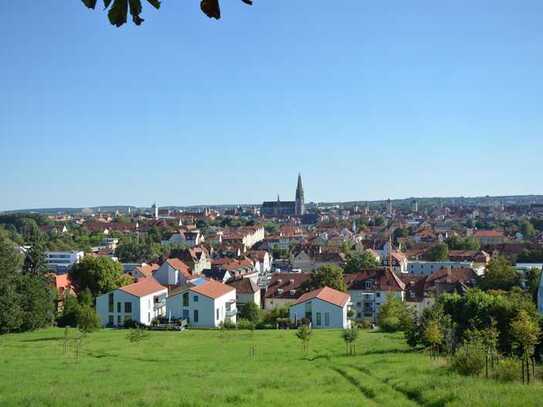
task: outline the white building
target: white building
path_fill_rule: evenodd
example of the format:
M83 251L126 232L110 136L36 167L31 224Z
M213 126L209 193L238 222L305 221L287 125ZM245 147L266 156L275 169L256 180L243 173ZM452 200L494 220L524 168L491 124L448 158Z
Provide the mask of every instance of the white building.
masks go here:
M222 323L228 322L236 323L236 316L237 312L236 303L236 290L232 287L213 280L207 280L200 284L183 288L171 294L166 301L167 317L174 319L186 319L191 327L202 328L218 328Z
M453 269L474 268L474 264L472 262L462 261L408 261L407 270L409 274L424 275L429 275L444 268Z
M312 328L340 328L345 329L350 327L350 321L347 315L351 304L351 299L350 295L328 287L325 287L303 294L289 310L289 318L295 323L305 319L310 319Z
M240 308L244 305L251 302L255 303L261 309L261 293L260 289L256 283L252 279L248 278L240 278L242 279L233 280L226 284L236 289L236 295L237 307Z
M121 326L128 321L133 321L145 325L149 325L154 318L161 316L165 316L166 305L166 299L168 292L167 288L158 283L154 278L151 277L142 279L137 282L117 289L97 297L96 304L96 309L101 321L102 326Z
M185 284L193 278L190 268L186 264L180 260L176 258L168 259L154 272L153 277L161 284L165 286L180 286Z
M46 259L48 268L52 271L59 273L63 273L68 271L72 266L80 261L84 256L84 251L46 251L45 254Z

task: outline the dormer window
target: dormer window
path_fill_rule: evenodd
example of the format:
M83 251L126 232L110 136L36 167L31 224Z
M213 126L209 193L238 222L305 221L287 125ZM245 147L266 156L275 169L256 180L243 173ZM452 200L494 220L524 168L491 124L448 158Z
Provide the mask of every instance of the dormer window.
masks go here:
M371 289L373 285L373 280L368 280L364 282L365 289Z

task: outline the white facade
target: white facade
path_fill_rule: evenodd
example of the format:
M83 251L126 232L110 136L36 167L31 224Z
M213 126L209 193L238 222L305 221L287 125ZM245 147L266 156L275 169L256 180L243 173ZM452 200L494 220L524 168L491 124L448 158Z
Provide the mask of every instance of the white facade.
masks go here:
M96 310L99 316L102 326L109 326L116 327L123 326L126 321L133 321L145 325L149 325L154 318L161 316L165 316L165 302L168 292L166 288L145 296L139 297L121 290L117 289L109 293L104 294L98 297L96 301Z
M409 261L407 265L407 270L409 274L422 275L428 275L434 272L438 271L443 268L454 269L469 268L473 268L473 262L455 261Z
M212 298L193 291L191 289L187 289L167 298L166 303L166 317L174 319L186 319L191 327L200 328L217 328L226 321L236 323L236 316L237 312L236 303L236 291L232 290L218 298Z
M64 272L68 270L75 264L79 262L84 256L84 251L46 251L45 254L46 259L48 268L53 271L58 272Z
M359 320L370 320L374 322L376 321L379 313L380 306L386 302L389 295L391 295L396 297L403 301L404 297L404 291L385 291L363 290L348 290L351 297L352 305L352 309L355 313L354 319Z
M178 270L171 266L167 260L156 270L153 276L160 284L167 286L175 286L185 284L186 280L182 273Z
M292 322L300 321L305 318L311 319L311 326L318 329L325 328L331 329L334 328L339 328L343 329L350 328L350 321L347 315L350 302L346 303L343 307L336 305L318 298L313 298L309 300L298 304L292 305L289 310L289 316Z

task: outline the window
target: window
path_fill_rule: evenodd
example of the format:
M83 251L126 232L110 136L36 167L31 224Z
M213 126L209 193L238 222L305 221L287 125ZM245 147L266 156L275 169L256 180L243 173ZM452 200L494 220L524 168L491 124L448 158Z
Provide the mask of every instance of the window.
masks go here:
M376 294L377 299L378 298L380 298L380 294L378 291Z
M193 315L193 321L196 323L198 323L199 316L198 314L198 310L194 310Z
M109 313L113 313L114 311L114 297L113 293L110 293L108 297L108 309Z
M187 292L183 294L182 299L182 303L183 307L188 307L189 305L189 293Z
M124 312L127 313L131 313L132 311L132 303L128 302L125 302L124 305Z
M117 305L117 313L121 313L121 302L118 302Z
M199 299L197 295L194 295L193 298L193 302L198 302L198 298Z
M111 326L113 326L114 322L114 317L113 315L109 315L108 321L108 325Z
M122 320L120 315L118 315L117 318L117 325L121 325L122 324Z
M217 307L216 312L216 319L219 320L219 310Z
M321 326L321 314L322 313L318 312L316 314L316 324L317 326Z
M152 313L148 312L148 322L151 322L151 314Z
M325 312L324 316L325 318L325 326L330 326L330 316L328 312Z

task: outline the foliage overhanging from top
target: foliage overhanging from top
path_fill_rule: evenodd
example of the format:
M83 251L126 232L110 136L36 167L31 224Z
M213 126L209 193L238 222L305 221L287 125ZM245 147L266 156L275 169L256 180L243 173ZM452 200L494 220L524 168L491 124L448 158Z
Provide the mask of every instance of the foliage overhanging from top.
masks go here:
M104 9L108 10L108 17L111 24L119 27L125 24L128 18L128 12L129 10L132 17L132 21L138 26L142 24L144 20L141 16L142 10L142 0L103 0ZM221 15L220 9L219 0L201 0L200 7L203 13L205 14L210 18L220 19ZM85 6L91 9L95 9L98 0L82 0ZM160 0L145 0L156 9L158 10L161 4ZM252 5L252 0L241 0L244 4Z

